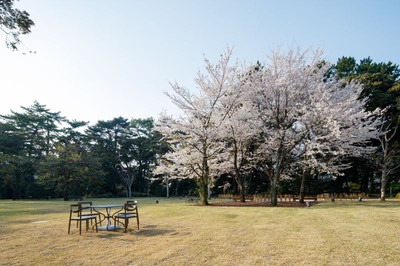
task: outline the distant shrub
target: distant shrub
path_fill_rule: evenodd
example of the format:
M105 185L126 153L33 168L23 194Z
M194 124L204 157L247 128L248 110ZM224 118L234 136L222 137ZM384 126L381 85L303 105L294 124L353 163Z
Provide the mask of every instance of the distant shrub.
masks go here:
M400 199L400 192L398 193L397 193L395 197L396 199Z
M360 192L360 188L361 188L360 184L355 183L351 182L348 182L349 191L354 193L355 192Z

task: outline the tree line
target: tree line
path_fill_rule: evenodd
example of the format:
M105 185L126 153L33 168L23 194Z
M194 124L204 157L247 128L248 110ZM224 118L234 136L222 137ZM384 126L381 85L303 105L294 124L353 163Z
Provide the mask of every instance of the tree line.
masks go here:
M31 106L22 108L22 112L11 111L10 115L1 115L0 130L0 197L17 199L22 198L33 198L62 197L67 200L69 196L132 196L131 188L135 187L134 192L141 195L162 194L156 190L162 190L152 178L151 170L156 163L156 155L166 149L162 144L160 135L153 130L154 122L152 118L130 120L120 117L107 121L98 121L94 126L88 126L87 122L66 119L58 112L53 112L37 101Z
M277 194L313 195L325 192L355 192L376 193L384 200L389 191L399 192L399 125L400 102L399 67L392 63L377 63L369 58L357 61L352 57L341 57L333 66L321 59L321 55L297 51L273 54L268 65L257 64L244 68L230 63L231 51L227 51L216 65L206 60L206 74L200 74L196 80L199 90L198 94L172 83L173 93L168 95L184 112L179 118L163 115L156 122L151 118L130 120L120 117L90 125L86 122L68 119L37 102L21 111L0 115L0 198L36 198L82 196L99 197L165 195L199 195L205 205L209 197L225 192L242 195L249 194L271 194L276 203Z

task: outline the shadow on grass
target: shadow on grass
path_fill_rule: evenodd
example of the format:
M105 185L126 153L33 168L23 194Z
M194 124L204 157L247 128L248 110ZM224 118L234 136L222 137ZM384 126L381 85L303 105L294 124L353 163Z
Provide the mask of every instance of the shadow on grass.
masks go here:
M120 230L115 231L115 232L111 231L107 232L103 231L99 231L99 235L96 237L109 239L121 237L121 233L123 235L127 234L128 235L134 235L148 237L156 236L169 235L176 235L179 233L175 230L163 229L158 229L157 226L153 225L145 225L147 226L143 226L138 232L137 228L133 229L132 228L128 228L128 232L126 233Z
M368 202L367 204L359 205L360 206L367 207L384 208L391 208L396 207L396 208L400 207L400 202L393 202L387 201L383 202L379 201L378 202L374 202L372 203Z
M174 230L162 229L143 229L145 230L140 230L139 232L135 233L140 236L150 237L157 236L165 235L169 234L169 235L178 233Z
M147 226L143 226L140 231L136 232L136 234L140 236L149 237L165 235L169 234L170 235L176 235L178 232L176 230L164 229L158 229L156 225L145 225Z
M354 201L350 202L346 201L339 201L332 203L328 203L328 202L318 205L319 208L333 208L337 207L350 208L379 208L400 208L400 201L386 201L382 202L377 200L375 201L370 201L369 200L360 202Z
M139 236L150 237L166 235L175 235L179 234L176 230L162 229L158 229L157 226L153 225L146 225L148 226L143 226L139 231L136 229L128 229L128 233L123 233L123 231L116 231L119 233L113 233L99 234L98 238L104 238L109 239L122 236L120 235L123 234L130 234Z
M114 234L109 233L105 234L99 234L98 237L101 238L110 239L116 237L120 237L120 235L118 234Z

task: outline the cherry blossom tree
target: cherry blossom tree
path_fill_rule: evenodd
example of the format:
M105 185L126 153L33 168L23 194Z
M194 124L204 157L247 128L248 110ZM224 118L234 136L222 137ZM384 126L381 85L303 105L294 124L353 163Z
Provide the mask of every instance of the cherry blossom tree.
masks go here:
M324 77L330 65L324 62L321 51L316 51L312 54L298 50L292 50L285 54L278 51L273 53L268 64L262 69L252 74L251 79L247 84L254 108L254 114L262 123L261 129L264 142L259 146L259 153L265 159L264 170L271 180L271 202L273 206L277 205L277 190L281 175L290 169L289 165L304 153L299 151L299 146L303 144L308 140L310 148L306 151L311 154L338 156L350 151L357 154L368 152L372 149L365 144L370 140L377 137L377 127L379 123L373 114L364 110L365 101L358 99L362 88L358 83L345 83L340 80Z
M220 144L220 150L218 157L220 171L231 175L237 183L241 198L241 202L245 202L245 178L255 166L257 162L254 157L254 152L256 149L257 143L257 139L259 135L259 128L256 121L253 120L252 108L243 90L243 86L236 86L236 90L231 92L224 100L218 110L220 112L228 114L226 118L222 121L222 125L219 131L220 141L216 144ZM230 107L234 104L234 108Z
M164 139L170 143L174 150L164 155L163 158L173 164L163 164L162 168L169 165L174 168L170 172L175 172L174 176L178 175L193 178L197 181L199 194L202 205L208 205L209 190L213 185L214 178L218 176L219 167L216 163L217 161L218 147L217 143L219 138L218 133L222 125L221 121L225 119L230 108L224 113L216 111L222 100L233 88L239 84L238 80L240 77L236 65L230 67L229 62L231 55L231 51L229 48L226 53L221 56L219 62L215 65L211 64L206 58L205 61L206 74L199 73L195 81L198 91L197 96L189 90L175 83L171 85L173 92L172 94L166 93L173 103L181 109L184 114L177 119L163 114L159 120L158 131L164 135Z
M175 160L171 153L167 154L169 155L160 155L157 160L158 164L156 168L154 169L153 173L156 177L152 178L152 181L160 180L160 178L162 183L166 188L166 195L168 199L170 196L169 187L170 189L170 180L175 179L181 180L182 179L191 177L187 174L181 172L183 171L179 171L180 167L179 162L180 164L180 160ZM171 159L168 159L169 156ZM171 161L172 158L174 161Z
M213 179L223 173L231 173L237 182L244 200L244 173L262 162L262 169L271 180L271 204L277 206L277 190L281 176L290 175L294 164L300 162L304 165L328 173L340 172L347 166L339 160L347 155L360 156L372 153L375 148L367 143L378 136L379 120L376 113L366 112L364 108L365 100L358 99L363 86L354 82L347 83L325 75L330 65L323 60L320 50L313 53L292 50L285 54L278 51L273 53L267 66L242 70L236 65L229 67L231 52L229 49L215 66L205 59L207 75L199 74L196 83L199 90L197 95L177 84L172 84L173 94L166 94L185 113L177 119L166 115L161 116L158 129L173 148L172 152L165 154L162 159L169 163L160 164L158 171L169 172L169 176L193 178L197 180L201 200L204 205L208 204L209 189L213 184Z

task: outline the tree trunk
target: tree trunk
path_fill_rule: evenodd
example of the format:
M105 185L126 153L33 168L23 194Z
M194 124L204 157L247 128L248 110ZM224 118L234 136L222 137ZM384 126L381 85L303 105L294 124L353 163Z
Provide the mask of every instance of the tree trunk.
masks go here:
M13 182L12 186L13 190L13 200L20 199L21 199L21 184L22 180L21 173L18 171L15 175L14 173L15 179L11 182Z
M202 175L200 178L199 190L200 200L202 205L209 205L208 199L208 195L209 171L208 162L206 154L206 148L203 148L203 160L202 171Z
M388 182L386 172L384 167L382 170L381 181L380 198L381 201L385 201L386 197L385 199L385 193L387 182Z
M167 177L166 182L166 189L167 195L166 195L168 199L170 197L169 186L169 180Z
M233 149L234 155L234 159L233 163L234 165L234 169L235 173L234 178L238 186L239 191L240 195L240 201L244 203L245 201L245 193L244 178L241 177L238 162L238 152L237 143L235 139L234 140L233 142L234 146L234 151Z
M385 192L389 177L388 177L391 172L400 167L400 165L395 166L391 166L392 161L396 155L390 151L394 148L390 144L392 140L396 135L397 129L399 124L396 125L393 131L390 127L392 123L388 123L384 128L382 124L381 130L383 134L377 139L380 141L383 157L381 163L382 172L381 175L381 201L385 201Z
M299 201L300 203L304 203L305 191L305 190L306 174L304 170L303 173L301 181L300 192L300 197Z
M244 183L243 181L241 187L240 191L241 195L240 193L241 197L241 202L243 202L244 204L245 200L245 190L243 182Z
M310 173L310 171L307 171L304 167L303 169L303 173L301 181L300 192L300 197L299 201L300 203L304 203L305 191L306 191L305 187L306 185L307 177Z
M275 164L273 168L273 175L271 181L271 206L277 206L278 202L277 200L278 188L278 184L280 177L281 170L281 166L282 160L281 162L282 150L282 145L279 146L276 156L276 160Z
M275 173L271 181L271 206L277 206L278 202L277 201L277 185L278 175Z
M271 180L271 206L277 206L278 204L277 195L278 197L278 183L280 175L280 167L278 163L277 164L275 168L275 171L273 172L273 176Z
M207 184L205 184L204 180L200 182L199 187L199 193L201 205L209 205L208 198L208 188Z
M131 185L128 185L127 187L128 193L127 197L128 195L128 198L130 198L132 197L132 192Z
M245 202L245 191L244 178L241 177L239 171L237 170L235 170L235 181L237 182L239 190L241 200L239 201L244 202Z
M178 197L179 195L179 180L178 179L174 182L176 183L175 196Z

